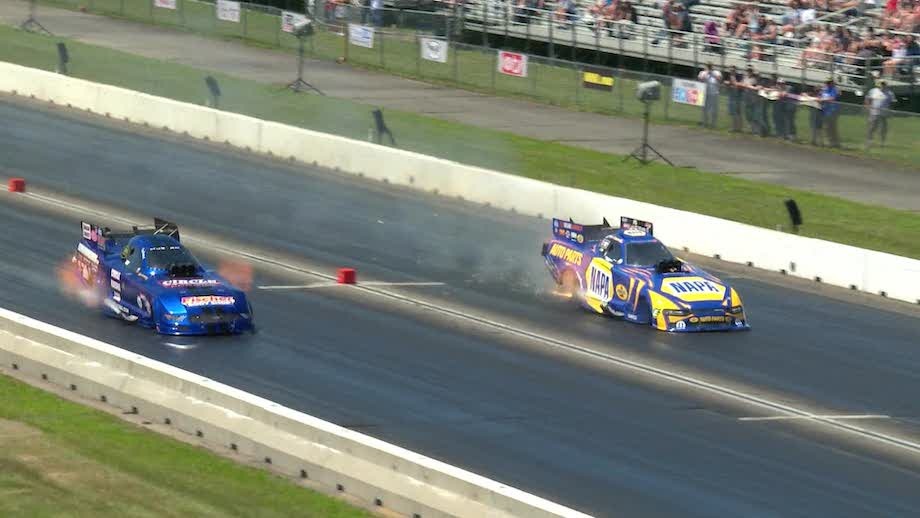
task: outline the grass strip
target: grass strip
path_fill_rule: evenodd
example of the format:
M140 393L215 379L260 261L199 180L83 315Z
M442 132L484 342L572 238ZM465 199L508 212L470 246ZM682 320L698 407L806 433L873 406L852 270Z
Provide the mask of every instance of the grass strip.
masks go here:
M800 234L920 259L920 214L853 202L829 196L722 175L672 167L656 163L641 167L618 156L398 111L387 111L386 120L404 149L550 182L700 213L772 229L788 221L783 201L791 197L797 200L805 218ZM203 78L210 73L219 79L223 93L221 109L356 139L367 139L373 107L346 100L294 93L279 85L270 85L142 57L106 48L69 41L72 76L202 105L207 95ZM0 60L53 71L57 59L55 39L0 25Z
M279 517L361 517L370 515L339 500L296 485L290 481L260 469L241 465L200 448L172 439L123 421L111 415L63 399L0 374L0 502L0 516L47 517L55 516L118 517L222 517L226 516Z

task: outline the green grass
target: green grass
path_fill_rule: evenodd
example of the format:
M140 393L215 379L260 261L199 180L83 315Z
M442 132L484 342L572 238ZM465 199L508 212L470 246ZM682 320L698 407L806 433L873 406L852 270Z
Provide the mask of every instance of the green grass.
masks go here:
M82 516L89 517L220 517L229 516L262 517L357 517L370 515L338 500L298 486L287 480L262 470L241 465L198 448L163 436L122 421L111 415L76 404L0 375L0 481L0 517Z
M605 92L583 87L579 68L572 62L531 57L528 78L516 78L495 73L495 52L471 45L454 45L449 63L441 64L421 60L415 32L389 29L385 33L375 35L375 49L347 48L349 64L384 71L392 74L494 94L527 98L551 104L601 113L639 117L644 107L633 96L638 81L658 79L664 82L663 101L652 106L652 119L658 122L695 126L701 118L700 108L670 102L670 90L667 78L646 76L625 71L617 77L613 91ZM175 11L150 7L150 0L40 0L44 3L70 8L85 6L94 12L152 23L181 27L208 35L236 38L249 43L294 49L297 39L280 31L279 16L244 8L240 24L216 21L213 4L192 0L178 0L179 9ZM908 113L890 119L889 141L884 149L876 146L867 152L863 149L866 133L866 119L860 106L845 105L838 122L845 153L863 155L913 166L920 166L920 116ZM320 29L311 40L309 51L313 57L332 60L345 54L344 37ZM407 26L420 26L423 32L444 26L438 15L411 14L398 21ZM798 134L803 141L808 138L808 109L799 109L797 115ZM718 130L728 131L730 123L727 108L727 96L722 95Z
M401 148L559 184L625 197L769 228L788 222L783 200L794 197L802 209L806 223L800 230L803 235L920 258L920 215L842 200L837 198L688 169L679 169L656 163L641 167L618 156L397 111L386 111L386 118ZM223 92L222 109L358 139L367 139L373 107L340 99L293 93L279 85L269 85L217 74ZM206 98L205 71L70 41L71 73L78 77L199 104ZM51 70L56 62L55 39L0 26L0 60Z

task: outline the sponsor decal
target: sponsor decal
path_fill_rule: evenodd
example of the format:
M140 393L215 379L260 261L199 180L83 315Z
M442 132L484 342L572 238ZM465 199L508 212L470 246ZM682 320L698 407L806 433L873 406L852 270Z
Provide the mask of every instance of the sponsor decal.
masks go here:
M620 284L616 286L616 293L617 297L625 301L628 297L628 293L627 289L624 284Z
M182 297L180 301L183 306L190 307L213 306L216 305L233 305L235 301L234 297L226 296L216 296L210 295L208 296L194 296Z
M641 227L632 227L624 230L624 235L632 237L639 237L647 235L647 230Z
M662 291L668 294L679 298L686 301L721 300L724 296L726 290L725 286L713 281L697 276L667 278L662 281Z
M114 280L120 280L121 276L121 272L117 270L113 269L111 271L111 278Z
M686 323L683 321L679 321L675 324L675 328L679 330L684 330L686 327Z
M151 306L149 300L145 294L141 293L137 297L137 304L139 309L144 313L148 315L152 315Z
M639 317L635 314L629 313L631 314L627 314L627 318L631 320L637 320L638 318Z
M160 285L167 288L188 287L213 286L220 285L220 281L213 279L191 278L193 279L170 279L161 281Z
M584 242L584 236L581 234L576 234L576 241L580 244Z
M611 285L609 272L603 270L592 264L589 276L589 291L591 295L605 302L609 301L611 298Z
M422 59L443 63L447 63L448 57L448 45L446 41L432 38L422 37L420 40L421 55Z
M562 227L566 229L578 231L582 231L583 230L583 226L582 225L569 222L561 222Z
M84 239L91 240L91 234L92 228L90 224L88 223L83 222L81 223L82 233L82 238Z
M500 73L517 77L527 77L527 68L528 56L525 54L499 50L498 53L497 68Z
M586 67L583 73L583 86L587 88L611 91L614 85L614 78L611 71L606 69L591 67Z
M549 252L549 255L559 258L569 263L577 265L582 263L583 253L569 248L558 243L554 243Z
M743 322L740 320L736 320L734 323L735 326L737 327L741 327L743 326Z
M82 243L79 243L77 249L80 255L86 259L94 264L98 264L99 260L98 255Z

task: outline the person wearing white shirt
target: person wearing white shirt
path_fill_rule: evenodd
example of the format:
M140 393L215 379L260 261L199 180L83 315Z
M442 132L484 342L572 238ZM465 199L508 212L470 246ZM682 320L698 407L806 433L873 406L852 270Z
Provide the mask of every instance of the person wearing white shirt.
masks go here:
M719 98L720 88L722 81L722 73L714 69L712 63L707 63L706 68L698 74L698 81L705 84L705 96L702 120L702 126L714 129L717 123L719 104Z
M866 149L868 150L874 137L875 131L880 130L880 142L882 147L884 147L888 130L887 120L889 108L893 99L893 93L888 87L886 81L880 81L878 86L871 89L867 94L865 98L865 104L867 111L868 118L867 123L868 129L866 145Z

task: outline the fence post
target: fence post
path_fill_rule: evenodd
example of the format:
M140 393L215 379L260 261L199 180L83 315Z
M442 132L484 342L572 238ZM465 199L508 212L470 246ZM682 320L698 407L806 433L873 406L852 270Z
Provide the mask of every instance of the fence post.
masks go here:
M343 31L344 32L343 45L343 54L345 62L349 63L350 31L346 25Z
M249 9L245 8L241 8L242 35L243 39L248 39L248 15Z
M624 94L623 92L624 88L622 84L623 74L622 68L620 68L617 73L617 83L620 86L617 88L619 104L618 109L619 112L623 112L624 108Z
M178 0L178 7L180 23L180 26L185 27L186 20L185 17L185 0Z
M489 47L488 37L488 33L489 11L488 7L487 2L481 2L482 7L483 11L483 15L481 19L482 27L482 43L483 47Z
M155 21L154 16L154 11L153 0L147 0L148 6L148 14L151 21Z
M672 96L671 91L673 88L673 78L669 77L667 83L667 87L668 87L665 101L664 106L664 118L666 121L669 120L669 108L671 101Z
M530 94L536 99L536 95L537 77L539 68L536 66L532 66L530 75ZM535 62L534 65L538 65Z
M577 33L575 23L573 19L570 24L570 28L572 36L572 61L577 61Z
M125 0L120 0L119 9L119 14L122 16L124 16L125 9Z
M497 59L498 61L498 50L492 52L491 67L491 87L493 94L496 90L496 71L498 64Z
M417 28L416 27L415 35L415 39L418 47L418 51L416 54L416 74L418 77L422 77L421 66L421 60L422 46L421 37Z
M575 97L575 105L576 107L580 106L581 102L580 97L580 91L581 91L579 78L582 76L581 71L582 67L578 66L573 68L574 79Z
M549 49L549 57L553 59L555 58L554 37L554 24L550 14L550 18L548 21L548 28L549 46L548 51Z
M453 78L452 78L455 85L459 84L459 67L458 50L458 46L457 42L454 42L448 46L448 53L452 52L453 56L452 65Z
M699 70L698 49L698 39L696 33L691 33L692 38L693 54L694 70Z
M600 66L600 31L597 25L597 21L595 21L595 64Z
M525 22L525 53L529 54L530 50L530 27L529 18L527 18ZM529 11L528 14L524 16L529 16Z
M379 60L381 68L385 68L384 42L385 38L385 34L383 31L379 31L380 39L379 37L380 43ZM376 27L374 30L376 34L378 31Z
M648 72L648 37L647 30L648 26L643 25L642 31L643 35L643 72Z

